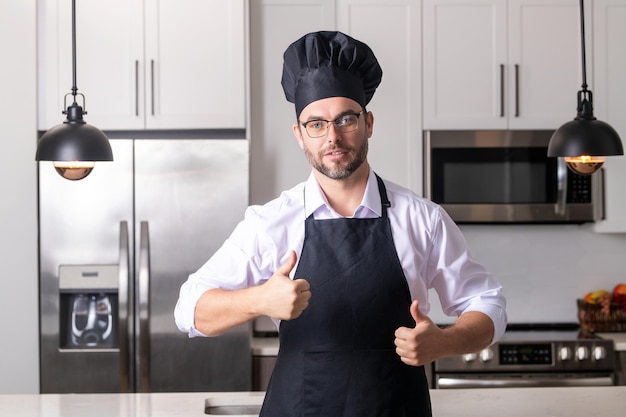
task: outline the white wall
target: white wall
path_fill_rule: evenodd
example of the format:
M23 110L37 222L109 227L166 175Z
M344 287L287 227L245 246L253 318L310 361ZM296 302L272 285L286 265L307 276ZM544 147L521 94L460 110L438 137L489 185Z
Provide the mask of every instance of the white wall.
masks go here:
M36 163L34 159L36 147L36 0L0 0L0 54L2 62L0 66L0 229L0 393L39 393L38 333L37 214Z
M588 292L598 289L612 290L617 283L626 282L626 234L601 234L593 232L588 225L577 225L461 225L463 232L475 258L485 265L502 283L507 302L507 310L510 323L551 322L577 322L576 298L581 298ZM439 302L433 292L431 317L438 323L451 323L450 319L441 313Z

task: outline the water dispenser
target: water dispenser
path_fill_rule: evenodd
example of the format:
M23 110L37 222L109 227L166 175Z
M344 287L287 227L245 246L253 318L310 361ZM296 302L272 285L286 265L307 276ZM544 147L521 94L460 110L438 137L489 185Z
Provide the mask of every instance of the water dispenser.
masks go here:
M118 265L61 265L59 269L60 321L60 349L113 349L118 348Z

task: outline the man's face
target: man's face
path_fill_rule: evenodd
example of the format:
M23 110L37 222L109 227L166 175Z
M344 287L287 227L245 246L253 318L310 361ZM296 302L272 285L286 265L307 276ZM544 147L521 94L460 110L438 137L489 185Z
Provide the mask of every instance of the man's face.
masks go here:
M373 118L372 113L363 113L360 105L353 100L341 97L333 97L316 101L306 106L300 114L299 122L293 126L293 131L311 166L316 170L329 178L338 180L347 178L360 167L367 160L368 141L372 134ZM328 132L323 136L314 138L310 137L302 123L310 122L317 125L326 123L323 121L336 121L338 124L333 123L328 124ZM348 132L342 127L337 127L337 124L341 126L346 120L347 115L352 118L357 115L357 128Z

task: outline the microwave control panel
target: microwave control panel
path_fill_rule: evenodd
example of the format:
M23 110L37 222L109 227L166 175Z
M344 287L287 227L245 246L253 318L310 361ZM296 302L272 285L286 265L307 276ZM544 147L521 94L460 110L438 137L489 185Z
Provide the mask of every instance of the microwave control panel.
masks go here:
M567 203L583 203L581 204L591 203L591 176L586 174L586 176L575 174L570 172L568 175Z

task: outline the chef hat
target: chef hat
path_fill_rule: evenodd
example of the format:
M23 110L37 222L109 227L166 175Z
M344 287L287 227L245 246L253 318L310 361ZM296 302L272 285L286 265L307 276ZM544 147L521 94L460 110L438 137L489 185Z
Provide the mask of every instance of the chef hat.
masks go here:
M321 31L307 34L290 45L285 52L282 79L281 83L287 100L295 104L297 117L309 103L322 99L332 97L346 97L354 100L364 107L371 99L382 78L382 70L371 49L365 44L343 33L334 31Z

